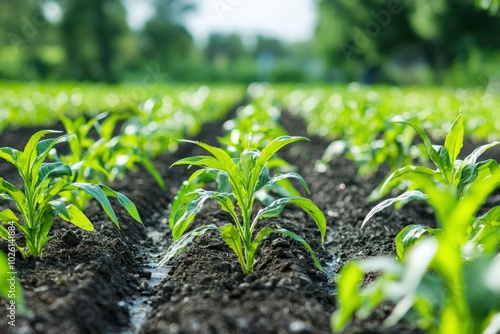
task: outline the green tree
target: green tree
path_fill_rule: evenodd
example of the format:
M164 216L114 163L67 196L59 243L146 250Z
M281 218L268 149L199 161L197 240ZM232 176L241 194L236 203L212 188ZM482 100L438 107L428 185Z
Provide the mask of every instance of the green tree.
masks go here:
M154 64L165 70L172 71L179 62L184 61L188 58L194 46L192 37L182 23L182 19L184 15L195 8L194 5L183 0L154 0L155 14L146 24L140 35L142 53L146 61Z
M58 61L57 53L58 33L56 27L45 18L45 9L42 2L33 0L19 0L17 1L4 1L0 2L0 78L19 79L45 79L49 77L54 66L54 62Z
M72 0L64 3L64 12L60 28L67 61L65 68L68 77L72 79L115 82L119 80L121 67L120 58L120 43L129 30L126 20L126 12L121 0Z
M476 6L474 0L423 0L419 1L399 0L321 0L319 4L320 8L320 20L317 30L318 46L328 63L334 67L342 67L347 63L358 65L362 63L367 68L380 66L388 58L404 54L400 59L415 58L415 54L420 55L432 69L438 82L442 73L459 54L467 53L471 48L487 49L500 47L498 36L500 29L500 18Z
M245 49L240 36L236 34L229 34L227 35L218 33L214 33L209 36L206 48L205 49L205 55L207 59L210 63L216 62L220 59L224 58L230 61L234 61L238 59L243 57L246 53Z
M278 39L259 35L256 43L255 52L257 56L263 52L272 54L274 57L281 58L286 56L290 53L286 46Z

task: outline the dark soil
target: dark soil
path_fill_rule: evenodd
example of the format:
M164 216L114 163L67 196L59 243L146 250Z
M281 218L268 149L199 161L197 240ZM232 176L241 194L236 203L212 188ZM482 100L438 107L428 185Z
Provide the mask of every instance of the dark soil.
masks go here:
M393 239L401 228L410 223L434 224L432 211L422 203L411 203L399 212L389 208L378 215L361 231L360 224L373 205L365 199L388 171L383 169L372 176L359 177L353 163L343 158L335 159L325 173L314 172L314 161L320 157L327 144L319 138L312 138L311 142L296 143L284 152L283 157L297 165L299 173L303 175L311 190L310 198L325 212L328 223L328 235L323 249L320 243L320 235L313 221L298 209L288 206L280 217L262 222L273 227L284 227L305 237L310 243L324 267L323 273L317 270L306 250L298 243L282 236L272 234L264 240L258 253L255 273L244 276L236 258L217 233L205 233L173 261L167 277L160 281L161 276L153 265L171 241L167 221L170 203L181 183L190 173L183 167L168 168L175 160L201 152L186 143L174 154L160 156L155 163L166 180L168 191L161 191L148 174L140 170L113 184L113 188L124 193L135 202L143 219L145 227L139 225L116 205L122 229L115 228L96 202L91 202L86 212L97 231L89 233L57 220L51 233L53 238L48 244L42 259L25 261L18 257L16 265L29 311L28 317L18 316L15 328L7 325L5 308L0 309L0 333L298 333L330 333L330 316L336 307L334 278L341 266L355 258L395 254ZM384 304L368 319L352 323L343 333L420 333L417 329L404 322L390 329L382 329L381 324L391 310L391 305ZM226 224L230 218L215 203L208 203L193 224L203 225L207 223ZM0 145L21 148L35 129L17 129L1 134ZM214 143L221 130L220 123L205 126L197 139ZM286 115L282 122L291 135L305 135L304 127L299 120ZM8 163L1 162L0 173L6 180L19 179ZM6 251L7 244L1 240L0 249ZM7 207L3 200L0 209ZM142 308L147 314L140 315Z

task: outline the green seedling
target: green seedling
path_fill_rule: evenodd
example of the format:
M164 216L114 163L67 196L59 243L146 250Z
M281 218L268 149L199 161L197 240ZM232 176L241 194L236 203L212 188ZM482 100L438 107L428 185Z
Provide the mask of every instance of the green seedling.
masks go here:
M0 212L0 237L9 240L9 235L5 225L12 224L26 237L26 248L14 244L24 257L41 257L46 243L50 239L49 234L55 215L85 230L94 231L94 226L80 209L73 204L67 202L61 195L67 192L78 191L84 192L97 200L115 225L119 227L118 221L109 201L108 196L117 198L118 201L136 221L141 222L138 212L134 204L124 195L111 189L107 185L70 181L74 173L81 170L83 163L81 162L71 165L60 162L45 163L44 161L54 145L68 139L68 134L51 139L41 140L44 135L61 133L60 131L42 130L32 136L22 151L7 147L0 148L0 157L15 166L23 182L24 189L20 189L0 177L0 199L11 200L22 217L22 221L11 209L6 209Z
M384 328L393 325L403 318L429 333L498 333L500 329L500 256L498 252L500 244L500 232L497 212L497 228L482 239L480 247L469 249L467 237L470 225L479 209L486 199L500 184L500 169L492 172L491 178L472 183L467 196L458 200L453 189L435 183L423 174L415 177L423 190L428 196L427 200L434 209L441 232L434 235L425 235L399 260L388 257L379 257L348 263L341 271L337 283L339 307L332 317L332 329L339 332L354 316L361 319L366 318L384 300L392 302L395 306L393 312L384 322ZM375 273L381 274L373 282L362 286L363 279Z
M279 215L287 204L296 204L314 219L320 231L323 242L326 231L326 221L324 215L311 200L301 197L285 197L276 200L266 207L260 210L252 217L256 195L260 190L273 184L282 179L297 179L308 190L307 186L304 180L299 174L291 172L274 176L269 175L269 170L266 165L277 151L290 143L308 139L303 137L282 136L275 139L261 150L244 150L239 158L233 160L226 151L203 143L186 140L180 141L197 145L208 151L213 156L195 156L179 160L174 165L200 166L204 169L196 171L194 175L201 175L205 173L215 174L219 180L220 188L226 191L209 191L200 188L183 195L182 203L172 213L174 217L171 221L172 234L175 242L159 265L165 263L188 244L194 237L208 230L219 230L224 241L236 254L244 273L250 273L254 271L254 261L257 249L264 237L274 232L280 233L290 237L299 242L309 251L317 268L322 269L320 264L309 244L301 237L293 232L282 228L278 229L264 227L257 232L258 223L263 219ZM207 199L214 199L219 203L223 211L228 212L232 218L233 222L220 227L210 224L184 233ZM236 210L235 203L240 210Z
M404 166L412 163L414 158L420 158L420 151L418 147L412 146L413 139L415 134L411 129L405 129L392 123L383 123L383 128L379 130L373 129L366 129L366 119L361 119L352 121L353 133L344 136L344 139L336 140L331 143L324 152L322 158L316 162L315 169L320 172L325 172L328 168L329 162L344 154L347 159L353 160L358 169L358 173L361 175L373 174L382 164L387 164L392 172ZM383 132L381 135L379 139L379 132Z
M423 166L405 166L393 172L370 194L370 200L376 200L384 196L392 189L399 186L407 187L407 191L397 197L384 200L373 208L364 219L362 227L378 212L395 203L404 204L413 200L428 201L428 194L422 191L422 180L430 180L436 184L448 188L455 195L455 199L459 201L469 196L468 189L476 182L481 182L491 178L493 172L499 169L498 161L493 160L477 161L481 154L500 143L498 141L478 147L469 155L462 160L457 158L463 145L464 130L463 117L461 113L456 119L446 137L444 146L432 145L430 139L422 129L411 123L401 120L395 120L395 122L410 125L421 137L426 147L429 158L436 166L436 170ZM441 232L441 230L419 225L409 225L399 232L396 238L396 245L399 257L412 245L419 239L427 235L434 235ZM500 212L498 208L475 220L471 221L469 228L469 240L476 242L497 227Z
M267 104L260 100L254 101L251 104L239 110L236 117L224 123L224 129L228 132L225 136L217 139L232 158L238 158L245 150L252 149L261 150L274 139L280 136L286 135L286 131L278 125L279 114L279 110ZM181 205L184 195L210 183L217 182L218 187L218 191L225 191L221 187L224 185L215 173L206 173L203 169L199 173L195 173L186 181L181 186L172 203L172 213ZM262 189L256 193L256 199L266 205L270 204L276 199L271 195L274 193L284 197L291 197L300 196L300 192L296 189L289 179L282 179L271 185ZM294 167L285 160L273 155L266 165L270 172L277 173L281 173L293 171ZM174 215L170 216L170 225L173 225ZM275 111L270 113L268 108Z
M370 196L370 200L375 200L380 198L387 194L391 189L401 184L411 184L410 189L414 189L418 188L418 184L412 178L416 175L425 175L431 179L438 183L442 183L452 188L455 193L457 199L461 199L465 195L468 188L475 180L482 180L491 176L491 169L497 167L498 163L493 160L489 160L477 162L478 157L489 149L499 144L500 142L496 141L476 148L473 152L462 160L457 159L463 145L464 131L464 123L463 116L461 113L454 122L445 140L444 146L432 144L427 134L418 126L398 118L394 119L393 122L405 124L411 126L419 135L423 141L430 159L436 166L436 170L423 166L405 166L395 171L386 178L374 191Z
M117 178L124 177L127 171L134 170L137 164L142 164L155 179L161 188L165 189L165 184L161 176L148 156L140 149L139 142L144 138L139 138L135 135L129 135L119 134L114 136L117 127L117 123L127 117L127 114L114 114L102 113L88 120L82 115L74 119L63 116L59 117L67 133L71 135L66 137L70 150L68 154L58 155L55 149L50 152L52 158L56 161L71 165L82 163L81 168L73 172L69 179L73 182L82 182L89 181L94 183L109 184ZM82 211L93 196L76 191L63 194L69 202L74 204ZM96 141L90 137L89 132L95 128L100 138Z
M239 111L237 117L224 123L224 128L227 132L226 136L218 139L220 143L233 158L239 157L243 151L251 149L261 150L274 139L278 137L287 135L286 131L278 124L280 114L279 110L272 105L271 101L260 98L255 100L250 104ZM300 196L300 193L288 179L282 179L271 186L258 192L257 199L266 205L274 201L274 197L271 194L272 192L284 197ZM293 171L294 167L285 160L274 155L267 164L268 169L274 173L281 173Z

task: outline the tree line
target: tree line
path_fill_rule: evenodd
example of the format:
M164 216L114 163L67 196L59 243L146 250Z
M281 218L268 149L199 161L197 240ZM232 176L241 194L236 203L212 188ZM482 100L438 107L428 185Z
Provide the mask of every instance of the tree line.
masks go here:
M212 34L203 46L197 45L182 20L186 14L196 10L196 0L150 0L155 12L140 30L134 30L127 24L127 9L122 0L18 0L0 2L0 79L23 80L81 80L114 82L127 81L141 81L149 83L164 81L249 82L259 80L278 81L340 81L385 82L401 84L434 83L480 84L500 72L500 27L499 0L317 0L319 17L315 39L309 42L287 44L273 37L258 36L252 45L245 44L240 36L235 34Z

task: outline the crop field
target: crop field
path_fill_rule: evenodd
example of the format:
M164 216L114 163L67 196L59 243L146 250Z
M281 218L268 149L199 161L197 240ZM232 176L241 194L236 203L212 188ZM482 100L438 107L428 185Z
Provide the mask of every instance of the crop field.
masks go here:
M158 85L154 86L59 83L0 83L0 302L0 333L496 333L500 333L500 96L478 89L466 89L348 85Z

